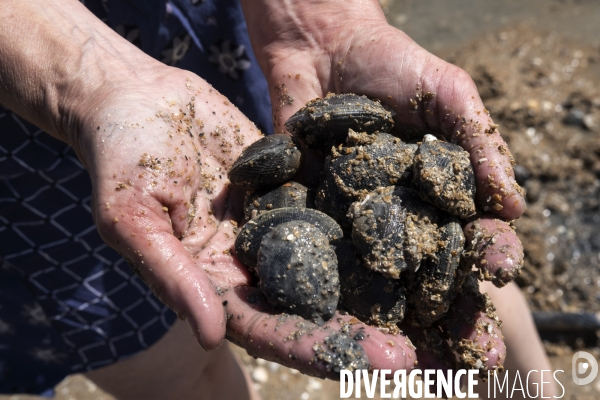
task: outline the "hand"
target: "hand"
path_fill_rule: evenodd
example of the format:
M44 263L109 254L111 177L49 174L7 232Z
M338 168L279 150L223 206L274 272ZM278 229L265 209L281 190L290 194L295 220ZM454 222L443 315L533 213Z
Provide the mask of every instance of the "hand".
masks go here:
M485 214L464 229L473 251L472 261L481 271L482 276L501 286L513 279L521 269L523 256L521 244L513 230L503 219L517 219L525 210L523 192L514 179L512 156L482 102L473 81L466 72L437 58L420 47L402 32L388 25L376 0L363 0L339 2L316 0L290 1L244 0L243 4L255 53L268 80L277 131L284 131L283 123L307 101L329 93L356 93L379 99L394 110L396 123L401 131L434 132L460 145L469 152L476 176L478 204ZM504 346L499 340L495 350L487 352L489 368L493 367L499 356L491 353ZM476 329L462 328L464 338L473 339L477 336ZM264 14L270 17L270 24L260 23ZM483 314L478 314L475 325L483 321ZM489 339L483 335L482 344Z

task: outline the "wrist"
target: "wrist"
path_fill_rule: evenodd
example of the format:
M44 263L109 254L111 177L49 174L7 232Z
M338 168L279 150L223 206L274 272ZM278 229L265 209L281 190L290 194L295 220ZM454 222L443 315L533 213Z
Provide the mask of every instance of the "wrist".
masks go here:
M284 58L292 52L303 51L313 53L320 53L328 57L335 56L340 47L340 41L350 42L352 37L358 28L367 24L382 25L386 26L387 22L377 0L332 1L328 0L293 0L289 1L275 0L241 0L248 27L249 34L259 62L264 71L268 72L274 63L279 59ZM270 23L264 24L266 14Z

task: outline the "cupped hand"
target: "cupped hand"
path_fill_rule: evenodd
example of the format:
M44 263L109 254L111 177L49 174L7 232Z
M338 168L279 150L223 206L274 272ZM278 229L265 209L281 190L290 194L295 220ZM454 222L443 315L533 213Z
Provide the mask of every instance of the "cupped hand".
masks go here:
M132 82L95 101L81 126L80 142L76 149L91 174L93 189L93 215L102 238L125 257L134 270L161 300L187 321L200 344L206 349L216 348L225 337L245 348L250 354L279 362L311 375L335 377L336 368L349 365L347 357L336 358L328 343L342 335L355 347L356 366L368 365L395 370L412 366L416 358L413 346L406 337L391 335L368 326L349 316L337 314L323 327L273 310L256 288L256 282L231 252L241 217L243 190L228 186L227 170L243 149L260 137L260 132L224 97L195 75L172 68L161 66L142 82Z
M458 144L468 152L476 175L478 208L483 212L464 229L469 243L470 261L481 270L480 276L502 287L519 273L523 259L522 246L513 229L506 221L518 218L526 209L523 192L515 181L512 156L493 121L484 106L473 81L465 71L434 56L419 46L405 34L387 23L376 0L337 2L319 0L285 1L245 0L243 4L254 49L267 78L273 107L276 132L284 131L284 122L309 100L324 96L328 93L356 93L379 99L394 112L399 135L409 136L417 134L432 133ZM475 326L487 323L485 313L469 320L470 326L459 330L469 340L481 336ZM495 351L485 339L480 342L485 346L489 366L493 367L499 357L497 350L504 347L501 339L496 340ZM269 15L270 24L260 23L263 15Z

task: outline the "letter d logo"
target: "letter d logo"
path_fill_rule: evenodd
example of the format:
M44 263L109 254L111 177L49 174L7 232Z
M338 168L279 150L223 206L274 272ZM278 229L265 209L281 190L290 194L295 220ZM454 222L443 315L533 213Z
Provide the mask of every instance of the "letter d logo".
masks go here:
M585 385L591 383L596 377L598 373L598 364L595 358L589 353L583 351L579 351L574 354L572 360L572 375L574 383L578 385ZM585 374L590 368L591 365L591 370L588 376L584 378L579 378L578 374L581 375ZM581 358L585 359L588 362L576 362Z

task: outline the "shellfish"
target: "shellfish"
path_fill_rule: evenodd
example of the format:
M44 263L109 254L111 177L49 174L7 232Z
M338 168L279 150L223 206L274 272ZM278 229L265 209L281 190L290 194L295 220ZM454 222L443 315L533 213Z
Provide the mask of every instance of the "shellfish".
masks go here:
M305 208L292 208L288 207L267 211L248 221L241 229L235 241L235 250L238 257L245 265L252 269L256 266L261 241L264 235L268 233L270 229L284 223L292 221L302 221L310 223L322 231L328 238L330 242L343 237L343 233L340 227L332 218L317 210Z
M457 146L440 140L407 143L385 132L392 127L392 115L379 104L360 95L329 95L310 102L286 122L285 127L309 147L326 156L321 182L316 192L313 210L310 194L312 190L294 182L283 183L297 173L302 157L300 147L291 139L267 137L246 149L230 170L231 183L260 189L249 191L245 201L245 216L248 221L241 229L235 243L236 256L259 278L258 286L270 302L281 309L307 318L319 323L330 318L338 305L351 313L365 322L394 330L406 315L412 325L428 327L436 323L450 308L456 292L456 281L465 240L457 217L465 218L475 212L475 181L468 154ZM277 169L277 179L266 179L264 171L275 174L268 158L276 156L279 164L286 167Z
M311 100L285 123L285 128L290 132L300 137L307 147L327 152L333 147L345 142L349 129L359 132L373 133L377 131L388 131L393 125L392 113L386 110L379 102L371 100L366 97L353 94L344 94L338 95L330 94L322 99Z
M270 303L284 310L311 320L317 324L321 324L332 317L337 307L339 295L339 285L337 260L333 247L329 245L329 241L326 235L318 228L307 222L294 220L276 226L263 237L259 249L256 269L259 279L258 286Z
M300 169L302 153L289 135L281 134L274 134L276 135L267 136L255 142L243 151L230 168L228 174L230 182L235 185L253 188L262 188L283 183L292 178Z

